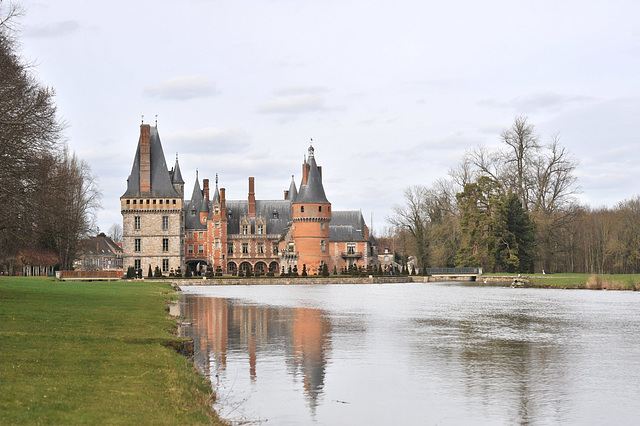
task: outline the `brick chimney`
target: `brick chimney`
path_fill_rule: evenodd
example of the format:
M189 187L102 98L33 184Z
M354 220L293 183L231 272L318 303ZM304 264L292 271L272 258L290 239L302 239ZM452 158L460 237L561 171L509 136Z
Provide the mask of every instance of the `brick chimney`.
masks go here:
M284 200L287 200L289 192L288 190L284 190Z
M220 188L220 196L221 212L225 212L226 207L225 188ZM225 214L227 213L222 213Z
M151 174L150 165L151 161L150 154L150 124L141 124L140 131L140 139L139 143L140 147L140 192L151 192Z
M304 162L302 168L302 181L301 185L306 185L308 180L310 169L310 165L306 162Z
M209 201L209 179L203 179L203 188L206 202L208 203Z
M255 207L255 202L254 181L254 177L249 177L249 188L248 199L249 217L254 217L256 216Z

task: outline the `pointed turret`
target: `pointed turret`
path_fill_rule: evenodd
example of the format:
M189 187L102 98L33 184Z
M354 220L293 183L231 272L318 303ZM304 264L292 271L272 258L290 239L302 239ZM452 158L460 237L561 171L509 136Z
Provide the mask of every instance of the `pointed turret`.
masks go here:
M187 206L185 214L186 215L185 226L188 229L200 229L207 227L201 223L200 217L200 213L208 210L204 206L204 193L199 182L198 171L196 171L196 178L191 198Z
M175 190L182 196L184 195L184 181L181 172L178 160L178 153L176 153L176 156L174 168L170 171L171 176L171 180Z
M320 170L316 163L314 155L314 150L313 146L310 146L308 152L308 157L306 162L303 166L303 181L294 202L297 204L302 203L329 203L324 192Z
M292 175L290 186L287 192L287 195L285 199L293 202L297 199L298 193L294 178L294 175Z
M216 172L215 185L215 189L214 194L212 199L212 203L217 204L221 203L220 202L220 194L218 186L218 175Z

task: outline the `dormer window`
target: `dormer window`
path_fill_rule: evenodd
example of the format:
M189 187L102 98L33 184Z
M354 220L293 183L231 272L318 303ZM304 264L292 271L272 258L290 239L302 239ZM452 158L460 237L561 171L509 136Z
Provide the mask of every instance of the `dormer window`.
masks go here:
M264 230L264 225L260 224L257 227L257 233L258 235L262 235Z
M191 216L196 216L196 210L194 207L191 211Z

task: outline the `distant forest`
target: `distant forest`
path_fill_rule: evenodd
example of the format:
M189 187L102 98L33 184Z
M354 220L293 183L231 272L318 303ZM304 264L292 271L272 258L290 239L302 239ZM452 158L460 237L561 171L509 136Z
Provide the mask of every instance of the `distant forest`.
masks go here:
M406 188L404 192L404 203L395 205L387 221L393 225L385 237L393 238L404 257L414 255L419 267L482 267L485 272L552 273L640 273L640 196L620 202L616 207L594 209L577 203L577 179L575 172L578 162L555 136L543 143L526 117L516 117L511 127L500 134L501 148L494 151L480 146L466 152L456 168L451 169L447 177L438 180L430 186L418 185Z

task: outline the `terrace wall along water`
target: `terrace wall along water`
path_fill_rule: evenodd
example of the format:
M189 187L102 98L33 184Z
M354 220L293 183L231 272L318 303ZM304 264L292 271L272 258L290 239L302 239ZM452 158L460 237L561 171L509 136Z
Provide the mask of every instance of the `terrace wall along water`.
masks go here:
M238 420L268 420L267 424L300 425L546 424L580 425L585 424L635 424L640 416L640 298L639 292L526 289L449 282L445 284L418 283L359 285L242 286L186 287L180 303L182 315L192 319L184 334L194 338L197 364L209 377L218 394L217 408L223 417Z

